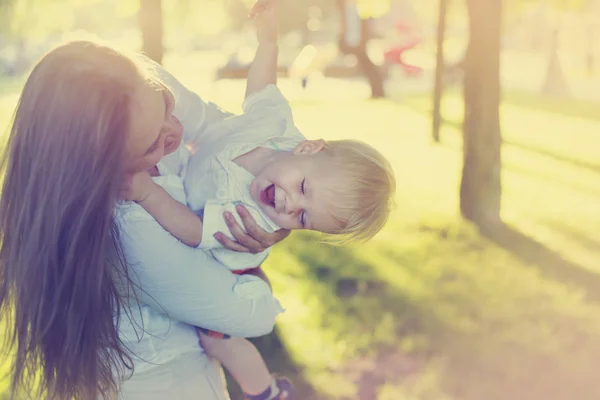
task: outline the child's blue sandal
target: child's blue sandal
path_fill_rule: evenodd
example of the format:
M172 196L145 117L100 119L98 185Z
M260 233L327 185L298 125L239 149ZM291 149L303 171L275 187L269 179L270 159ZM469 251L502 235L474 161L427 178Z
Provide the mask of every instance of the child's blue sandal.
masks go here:
M255 395L251 395L245 394L245 400L293 400L293 394L294 390L293 386L291 382L288 378L284 377L274 377L272 384L263 392L259 394Z

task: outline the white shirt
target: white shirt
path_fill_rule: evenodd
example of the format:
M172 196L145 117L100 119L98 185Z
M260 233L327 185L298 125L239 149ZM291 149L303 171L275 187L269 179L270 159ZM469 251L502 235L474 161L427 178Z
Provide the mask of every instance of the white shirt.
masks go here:
M292 112L288 102L275 85L269 85L262 90L249 96L243 103L244 114L230 117L212 124L207 128L207 135L202 137L201 143L192 144L197 150L189 160L184 182L188 206L203 216L203 226L202 241L199 248L211 250L211 254L220 262L232 270L241 270L258 266L262 263L268 254L269 250L256 254L234 252L223 247L214 237L215 232L230 233L223 217L224 211L230 211L242 223L234 207L238 204L243 204L261 227L269 233L281 228L267 216L262 209L250 195L250 185L255 176L234 162L235 158L259 147L264 147L284 151L290 151L299 143L305 139L293 122Z
M171 362L184 353L202 352L193 326L199 326L234 336L251 337L267 334L273 329L275 316L284 310L274 297L268 285L260 279L251 275L236 276L221 265L206 251L186 246L166 231L140 206L130 201L117 207L116 213L120 228L122 242L129 265L130 277L134 283L136 296L130 296L130 309L124 310L120 318L120 338L134 355L135 373L147 371L155 365ZM207 104L167 73L161 69L162 77L177 99L174 114L181 122L184 128L184 140L188 143L204 143L209 126L229 116L213 104ZM183 183L190 154L183 142L177 151L163 158L158 165L161 176L153 179L179 201L185 203ZM155 382L163 387L176 382L163 382Z

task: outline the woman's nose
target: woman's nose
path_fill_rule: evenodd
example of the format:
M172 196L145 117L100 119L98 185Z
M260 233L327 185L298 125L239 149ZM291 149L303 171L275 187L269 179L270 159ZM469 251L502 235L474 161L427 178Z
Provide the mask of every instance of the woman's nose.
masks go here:
M175 147L179 146L182 136L183 130L183 126L176 117L172 116L167 123L168 123L167 133L164 146L167 153L171 151Z
M178 118L173 115L171 115L167 122L168 126L169 132L175 135L181 135L183 131L183 126L179 120Z

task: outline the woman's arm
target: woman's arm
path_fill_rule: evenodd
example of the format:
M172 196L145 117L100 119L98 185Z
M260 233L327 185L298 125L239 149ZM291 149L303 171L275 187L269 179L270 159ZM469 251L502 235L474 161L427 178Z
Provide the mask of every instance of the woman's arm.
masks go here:
M148 215L148 217L121 221L122 241L130 267L131 277L135 285L140 288L138 295L140 301L173 318L189 324L225 333L234 336L248 337L259 336L269 333L273 329L275 316L282 311L280 304L273 296L267 283L257 277L244 275L240 276L235 275L217 262L204 251L186 246L166 231Z

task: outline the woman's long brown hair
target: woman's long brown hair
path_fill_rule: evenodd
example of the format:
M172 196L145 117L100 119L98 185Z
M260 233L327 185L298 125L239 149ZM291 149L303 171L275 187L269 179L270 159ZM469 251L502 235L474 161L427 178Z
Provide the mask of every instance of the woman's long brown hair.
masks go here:
M42 58L29 76L19 100L1 165L4 178L0 202L0 305L7 328L7 342L12 359L12 394L34 393L34 398L67 399L92 399L113 397L118 389L120 375L124 368L132 368L131 360L118 335L118 321L125 295L119 282L129 282L115 219L115 209L124 167L125 149L128 132L131 95L140 73L134 61L111 48L86 42L74 42L57 48Z

